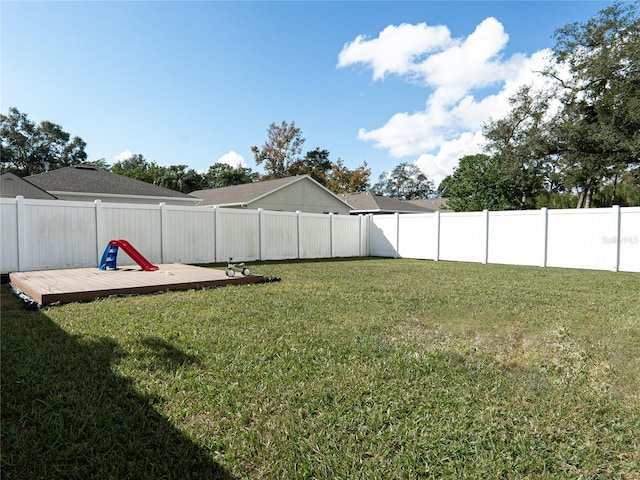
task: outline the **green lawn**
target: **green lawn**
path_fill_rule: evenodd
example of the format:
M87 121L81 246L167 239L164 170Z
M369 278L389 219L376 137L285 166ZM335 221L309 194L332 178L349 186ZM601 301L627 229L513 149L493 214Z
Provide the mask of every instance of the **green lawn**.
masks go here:
M2 478L236 478L261 479L568 478L640 479L640 274L372 258L356 260L250 264L254 273L281 277L282 282L101 300L28 311L2 286Z

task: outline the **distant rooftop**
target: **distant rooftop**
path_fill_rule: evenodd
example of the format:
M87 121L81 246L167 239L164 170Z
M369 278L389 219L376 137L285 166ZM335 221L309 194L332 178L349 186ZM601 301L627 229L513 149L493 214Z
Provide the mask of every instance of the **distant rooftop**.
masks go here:
M431 212L435 210L404 201L388 197L374 194L370 192L361 192L359 193L344 194L338 195L352 207L351 214L364 213L420 213Z
M191 192L192 195L202 199L200 206L219 205L235 205L246 204L256 200L265 195L297 181L303 178L301 175L296 177L287 177L250 183Z
M25 177L27 181L48 192L72 192L154 197L168 197L188 199L195 199L192 196L170 189L120 175L93 166L79 164Z

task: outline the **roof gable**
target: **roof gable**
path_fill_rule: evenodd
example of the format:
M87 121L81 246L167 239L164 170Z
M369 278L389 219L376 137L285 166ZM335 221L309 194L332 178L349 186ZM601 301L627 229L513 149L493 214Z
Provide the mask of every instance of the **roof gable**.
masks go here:
M228 206L247 205L262 199L298 182L309 182L313 184L335 198L341 203L348 206L344 199L329 190L307 175L301 175L299 176L282 178L213 189L195 191L190 194L202 198L201 206Z
M11 172L5 172L0 175L0 197L11 198L19 195L26 198L37 199L56 199L56 197L37 186Z

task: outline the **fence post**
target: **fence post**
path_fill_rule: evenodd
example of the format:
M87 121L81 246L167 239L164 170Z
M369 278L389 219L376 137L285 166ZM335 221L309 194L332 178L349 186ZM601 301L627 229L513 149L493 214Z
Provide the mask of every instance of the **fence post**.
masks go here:
M26 236L24 231L25 225L25 213L24 196L17 195L16 198L16 219L18 255L17 254L18 271L22 271L26 264L26 242L25 244Z
M621 210L619 205L613 205L612 209L614 217L614 233L616 240L615 244L614 263L613 271L618 273L620 264L621 236Z
M169 242L167 237L168 233L168 224L166 206L166 202L162 202L159 204L160 208L160 236L161 246L160 251L161 259L160 263L164 265L166 256L165 250L167 247Z
M330 258L334 258L335 254L334 243L334 215L331 211L329 214L329 230L330 252Z
M214 259L214 263L218 262L217 254L218 248L218 232L219 228L218 223L218 207L214 205L213 209L214 221L213 220L214 229L213 236L214 242L213 255Z
M394 214L396 222L395 221L396 227L395 250L395 254L394 258L399 258L400 256L399 248L400 246L400 215L397 211Z
M362 256L366 257L370 256L371 229L370 228L370 215L364 213L361 219L362 236L361 234L362 250Z
M263 238L263 220L264 212L263 208L258 208L258 259L262 262L263 243L264 239Z
M547 266L547 260L548 238L548 208L546 207L541 208L542 236L542 243L541 262L540 266L544 268Z
M434 261L439 261L440 241L440 212L439 210L435 212L434 211L435 217L435 244Z
M301 237L300 233L301 229L301 211L297 209L296 214L296 238L297 236L296 243L296 258L300 260L300 247Z
M359 258L363 257L362 252L363 250L362 245L363 241L362 236L362 230L363 232L362 225L362 220L363 222L362 214L358 214L358 247L359 245L358 254Z
M372 252L372 240L373 236L372 232L373 226L373 214L369 213L367 216L367 256L371 256Z
M96 263L99 267L100 263L102 254L101 247L101 239L104 237L102 201L99 199L94 200L95 212L95 221L96 243L96 251L97 259Z
M483 255L484 257L482 263L487 264L488 263L489 241L489 211L485 209L483 210L484 228L484 250Z

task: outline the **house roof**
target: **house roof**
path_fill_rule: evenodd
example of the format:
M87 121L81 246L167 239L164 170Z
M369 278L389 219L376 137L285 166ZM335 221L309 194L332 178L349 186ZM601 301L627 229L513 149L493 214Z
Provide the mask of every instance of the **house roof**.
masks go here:
M339 196L351 205L352 209L351 213L418 213L432 212L433 210L419 206L409 202L367 192L362 192L358 193L344 194Z
M0 175L0 182L1 186L0 191L0 197L8 198L12 198L20 195L26 198L43 199L49 199L54 200L56 197L37 186L11 172L5 172Z
M432 198L434 199L412 200L408 200L408 202L418 206L430 209L434 211L443 210L448 210L449 208L447 205L447 198Z
M232 206L245 205L256 201L285 187L300 181L311 181L335 197L340 201L346 204L342 197L331 192L307 175L296 176L274 179L232 186L191 192L192 195L202 198L201 206L208 206L212 205L223 206Z
M183 193L117 174L88 165L75 165L25 177L27 181L50 193L61 192L73 192L93 194L105 194L129 196L162 197L178 198L195 200L195 198Z

